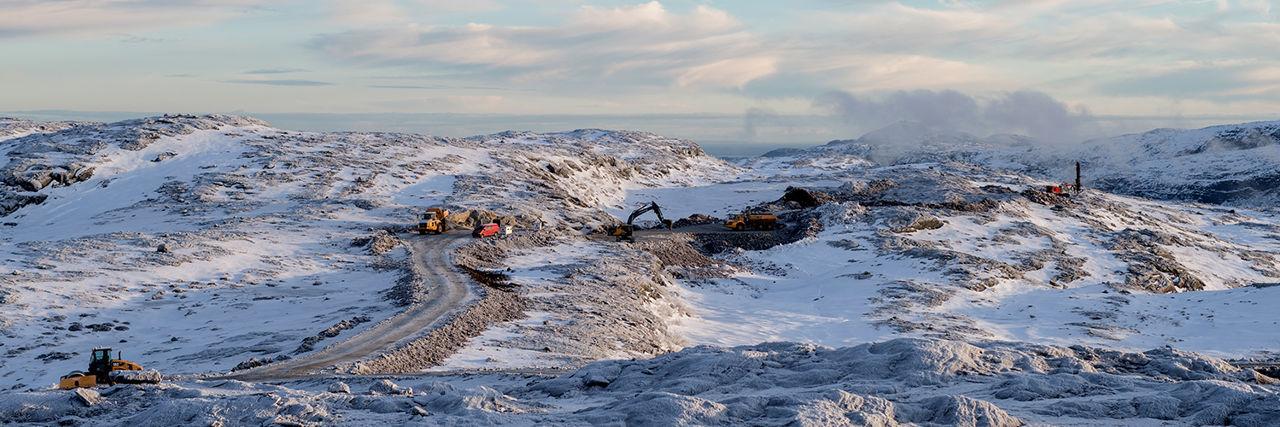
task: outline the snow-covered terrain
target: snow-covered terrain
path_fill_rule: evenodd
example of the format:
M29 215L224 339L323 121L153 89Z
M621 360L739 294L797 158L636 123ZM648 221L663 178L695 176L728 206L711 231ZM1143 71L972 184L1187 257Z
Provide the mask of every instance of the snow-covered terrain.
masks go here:
M44 201L25 205L3 218L0 255L4 361L0 361L0 379L6 388L43 387L70 370L82 369L91 346L112 346L142 365L175 374L225 371L249 359L301 355L303 339L340 322L364 316L370 319L340 333L341 340L397 312L397 304L384 295L401 276L407 253L402 248L379 255L351 244L374 229L412 224L421 208L444 203L468 209L487 209L530 222L576 228L574 221L604 215L581 207L620 199L626 187L692 184L733 168L703 154L694 144L644 134L586 131L561 134L505 134L461 140L386 134L320 134L282 131L250 118L185 116L152 118L104 125L86 124L4 140L6 193L15 201L37 196ZM583 167L589 161L606 167ZM559 177L539 182L540 175Z
M1266 369L1223 360L1272 361L1280 342L1280 253L1280 214L1265 207L1273 188L1260 184L1247 196L1205 199L1193 193L1229 179L1264 179L1279 166L1273 124L1150 133L1049 149L1028 138L1004 135L981 138L904 125L806 150L787 150L730 164L706 155L694 143L637 132L586 130L547 134L514 132L460 139L397 134L290 132L247 117L166 116L109 124L0 122L1 165L0 270L0 389L0 422L143 425L202 424L582 424L1128 425L1195 424L1273 425L1280 422L1280 391ZM83 366L93 346L110 346L167 377L161 385L100 388L101 400L49 389L59 375ZM516 235L498 240L404 234L422 208L447 204L458 227L496 220L518 225ZM634 245L598 233L650 200L679 222L675 231L642 230ZM745 209L775 211L787 226L775 232L728 232L718 221ZM1079 158L1086 164L1086 191L1066 196L1045 193ZM1179 168L1234 167L1218 177L1171 176L1160 162ZM449 311L420 325L405 322L403 313L437 313L444 299ZM1123 179L1178 190L1148 193L1138 184L1113 192ZM409 323L422 331L370 340ZM1105 156L1098 145L1146 149ZM445 292L466 280L467 296Z
M784 150L751 161L755 166L778 165L828 169L867 163L886 165L939 161L958 161L1006 170L1014 170L1060 182L1069 182L1074 179L1073 162L1083 162L1086 185L1116 193L1151 198L1253 207L1275 206L1280 199L1280 177L1275 166L1280 160L1280 121L1266 121L1192 129L1158 129L1143 133L1096 139L1076 144L1046 143L1018 135L995 135L981 137L961 132L936 129L924 124L911 122L898 123L851 140L838 140L807 150Z

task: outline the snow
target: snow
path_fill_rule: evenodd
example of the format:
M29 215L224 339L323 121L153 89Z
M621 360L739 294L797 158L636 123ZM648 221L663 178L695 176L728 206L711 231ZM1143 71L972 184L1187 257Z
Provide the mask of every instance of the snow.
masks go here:
M877 241L887 227L867 215L848 223L835 222L814 238L764 250L723 255L719 257L746 270L726 279L684 281L683 295L695 313L681 320L677 329L695 344L742 345L765 341L799 341L831 346L850 345L901 336L930 336L939 330L893 327L899 319L924 325L942 323L950 332L975 339L1001 339L1065 345L1085 343L1133 351L1167 345L1228 357L1254 356L1274 347L1280 336L1271 325L1280 319L1270 313L1242 309L1249 296L1264 305L1275 296L1248 284L1274 281L1278 234L1261 225L1275 222L1268 213L1243 210L1233 214L1199 205L1159 202L1095 192L1087 200L1089 208L1077 212L1029 203L1007 204L990 215L956 214L934 209L944 225L940 228L915 231L903 237L990 262L1019 266L1026 257L1059 249L1064 256L1079 259L1083 278L1051 287L1063 267L1050 261L1006 279L978 271L979 276L996 278L996 285L979 291L956 286L948 268L879 249ZM1207 285L1204 291L1173 294L1118 293L1116 285L1125 283L1130 262L1108 244L1116 231L1145 228L1176 237L1177 244L1161 244L1178 263ZM794 173L698 187L632 191L628 200L656 200L677 218L692 212L733 212L749 205L778 198L786 186L795 185ZM809 188L830 188L842 180L869 179L882 175L908 183L917 174L928 174L929 168L873 167L863 169L863 178L849 177L839 170L840 181L817 169L805 174ZM979 173L957 188L980 188L994 183L1007 188L1037 188L1032 179ZM898 295L901 282L942 293L944 302L923 304ZM926 200L904 188L893 194Z
M421 206L429 206L438 205L444 203L445 198L451 194L456 178L450 175L441 175L428 178L418 183L405 188L404 191L400 192L394 202L399 204Z
M320 348L359 333L400 311L384 294L396 282L407 253L401 249L379 257L349 243L375 229L412 223L422 206L443 205L551 212L546 221L563 221L557 211L518 197L492 198L475 183L505 187L527 178L511 164L534 158L577 163L583 150L653 159L662 163L629 165L645 168L604 187L588 185L609 173L577 165L578 175L563 180L582 194L604 199L621 196L621 187L640 188L650 183L691 184L703 179L697 174L676 174L667 168L726 170L729 166L691 151L688 165L679 165L678 157L644 156L644 152L688 144L647 134L596 132L585 136L603 141L617 139L616 144L597 147L579 143L572 134L526 134L525 139L547 141L536 150L507 151L503 146L485 146L492 139L452 140L397 134L332 134L280 131L252 119L176 116L72 128L47 134L49 144L67 143L66 151L41 151L45 140L7 139L3 148L20 147L44 165L78 162L95 168L88 181L42 189L46 202L27 206L4 218L9 224L0 235L0 288L10 299L0 317L5 334L0 341L11 357L0 363L0 389L43 388L68 371L84 368L89 347L108 346L124 351L125 357L169 375L223 372L250 358L292 356L303 339L341 321L363 314L373 320L320 342ZM110 143L70 147L88 138ZM154 132L160 138L129 140ZM91 333L90 324L107 326ZM479 340L502 334L496 329Z
M489 374L359 377L299 380L277 384L256 384L233 381L184 381L156 386L111 388L92 408L71 401L64 390L15 393L0 396L0 423L90 422L97 425L236 424L303 424L668 425L826 425L831 424L910 425L1273 425L1280 420L1280 395L1274 387L1255 384L1250 374L1213 358L1165 349L1136 353L1121 353L1080 346L1071 348L1017 343L969 343L940 340L900 339L835 349L795 343L770 343L728 348L699 346L649 359L601 361L568 373L549 375Z
M1257 285L1280 278L1280 227L1274 211L1141 198L1092 189L1064 200L1033 193L1053 176L1020 137L977 138L902 127L796 154L726 163L707 156L692 143L638 132L586 130L546 134L511 132L455 140L402 134L288 133L247 118L179 117L3 133L2 155L46 166L91 165L96 171L87 181L39 189L49 199L7 215L0 241L0 344L8 354L0 366L0 423L182 424L613 424L1051 424L1056 425L1273 424L1280 419L1280 397L1268 380L1214 358L1271 358L1280 341L1280 286ZM384 295L404 273L407 249L374 254L351 241L410 224L423 207L438 205L511 215L528 228L505 240L469 245L523 300L523 317L465 335L466 345L439 365L412 375L311 377L270 384L206 379L250 358L296 356L302 339L357 315L373 319L319 343L341 342L402 311ZM706 257L673 232L626 245L579 231L615 222L648 201L657 201L671 220L702 213L722 217L759 205L780 211L801 234L798 240L761 250L733 249ZM1118 176L1167 183L1142 156L1175 159L1173 171L1249 157L1226 172L1264 176L1257 168L1275 165L1266 135L1274 124L1262 123L1194 131L1162 131L1115 140L1144 148ZM83 369L88 348L107 345L167 377L163 385L104 389L104 401L85 409L49 387L64 372ZM817 209L775 202L788 187L805 187L832 197ZM38 151L31 132L66 150ZM1260 133L1241 142L1221 135L1241 131ZM902 150L920 138L929 152ZM680 258L703 270L663 259Z

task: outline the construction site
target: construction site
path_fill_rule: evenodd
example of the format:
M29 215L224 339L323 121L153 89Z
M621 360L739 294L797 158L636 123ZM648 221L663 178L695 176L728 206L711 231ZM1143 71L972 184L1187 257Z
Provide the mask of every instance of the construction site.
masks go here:
M6 122L4 177L1 247L0 423L40 425L367 425L372 424L617 425L1123 425L1190 424L1273 425L1280 422L1276 312L1265 307L1280 301L1280 230L1275 212L1263 205L1202 203L1129 194L1112 167L1083 155L1043 159L992 149L988 164L934 150L899 162L869 163L873 146L836 142L778 156L725 160L708 155L693 142L638 132L587 130L557 133L509 132L463 139L394 134L293 132L242 116L162 116L107 124ZM1188 199L1212 190L1188 188Z

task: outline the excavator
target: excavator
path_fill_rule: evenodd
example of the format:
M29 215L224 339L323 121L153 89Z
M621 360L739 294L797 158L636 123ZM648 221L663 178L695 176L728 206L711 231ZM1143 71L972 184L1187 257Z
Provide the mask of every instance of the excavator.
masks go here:
M673 227L673 222L663 216L661 207L655 202L650 203L637 209L631 213L625 224L621 224L616 226L610 231L610 235L616 237L617 241L622 241L635 242L634 235L635 228L634 224L634 220L638 217L652 210L663 225L669 230Z
M438 207L434 207L426 210L416 228L415 229L418 233L424 235L429 233L434 234L440 234L448 231L447 217L449 216L449 211Z
M68 390L78 388L88 388L100 385L127 384L154 384L160 381L158 373L144 371L140 364L122 359L118 352L116 359L111 358L111 348L93 348L87 372L74 371L61 377L59 384L59 389Z

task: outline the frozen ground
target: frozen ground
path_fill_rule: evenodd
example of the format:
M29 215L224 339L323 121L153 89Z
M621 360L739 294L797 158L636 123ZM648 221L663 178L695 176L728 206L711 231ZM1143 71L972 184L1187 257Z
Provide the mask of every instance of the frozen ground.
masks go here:
M1068 198L1039 191L1056 176L1044 166L1061 160L1031 154L1034 141L1014 136L975 138L899 126L855 140L728 163L706 156L694 143L635 132L587 130L547 134L509 132L460 140L397 134L288 132L249 118L167 116L108 124L0 121L0 209L0 352L0 423L115 425L405 424L870 425L1145 425L1194 424L1274 425L1280 421L1280 401L1273 378L1220 359L1271 360L1280 344L1280 285L1280 230L1275 213L1257 204L1270 192L1232 200L1238 207L1171 201L1217 184L1200 180L1152 200L1095 189ZM672 220L698 214L721 218L751 207L780 213L788 227L776 233L727 233L712 222L669 232L642 230L638 244L620 244L596 232L647 201L658 201ZM99 388L100 398L49 389L59 374L84 367L87 349L108 344L167 377L160 386ZM1178 148L1180 168L1250 155L1248 177L1261 177L1270 143L1267 124L1248 124L1234 140L1230 128L1168 133ZM421 207L448 204L458 227L494 219L519 225L511 239L461 242L429 259L409 250L441 237L403 234ZM453 309L395 340L373 340L395 315L450 299L429 289L420 271L463 277L474 296L450 303ZM243 382L223 376L239 364L287 358L295 365L324 359L306 373ZM357 362L325 360L326 348L360 349ZM1135 168L1150 183L1167 178Z
M1220 425L1265 426L1280 423L1280 396L1274 386L1259 384L1252 371L1242 371L1217 359L1166 349L1128 353L1081 346L1061 347L995 342L971 344L958 341L901 339L835 349L797 343L773 343L729 348L695 347L649 359L596 362L572 373L553 376L507 374L395 377L356 377L300 380L276 385L223 380L175 382L153 387L118 387L101 390L100 399L68 398L68 392L46 391L14 393L0 397L0 421L7 423L153 426L181 424L216 425L312 424L339 425L405 424L454 425L680 425L970 425L974 426L1067 425Z
M54 383L61 374L84 367L89 348L106 345L123 351L125 357L168 374L225 373L243 362L303 356L372 328L424 297L412 286L396 287L408 273L408 252L395 241L383 249L364 244L376 229L403 230L423 207L444 203L455 208L454 222L463 228L475 216L505 215L530 228L554 224L569 230L605 215L586 206L623 198L623 188L700 184L702 175L732 173L732 167L705 155L692 143L642 133L585 131L556 134L508 133L468 139L445 139L399 134L303 133L279 130L253 119L219 116L168 116L107 124L60 124L44 126L15 120L0 145L5 151L0 199L16 208L0 224L0 334L0 389L42 388ZM305 347L303 341L331 328L338 333Z

